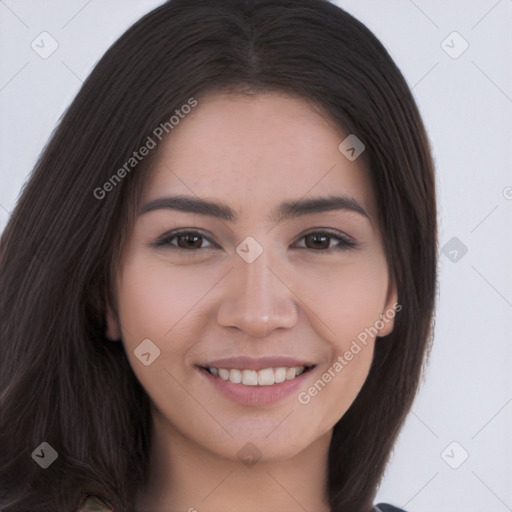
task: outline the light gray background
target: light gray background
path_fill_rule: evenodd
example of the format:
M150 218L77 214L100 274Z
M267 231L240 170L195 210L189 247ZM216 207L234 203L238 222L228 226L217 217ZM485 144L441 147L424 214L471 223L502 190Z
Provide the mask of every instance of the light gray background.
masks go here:
M512 511L512 335L512 180L511 161L512 133L512 0L433 1L419 0L341 0L337 3L366 24L382 41L403 72L419 104L432 143L437 169L441 248L454 237L458 238L441 256L439 301L436 316L435 342L424 384L400 437L378 495L379 501L387 501L413 512L467 512ZM2 52L0 67L0 231L4 227L20 191L57 122L102 54L131 24L162 1L158 0L47 0L0 0L0 41ZM49 32L60 46L48 59L42 59L30 46L43 30ZM454 59L466 43L451 32L457 31L470 47ZM460 242L469 249L462 255Z

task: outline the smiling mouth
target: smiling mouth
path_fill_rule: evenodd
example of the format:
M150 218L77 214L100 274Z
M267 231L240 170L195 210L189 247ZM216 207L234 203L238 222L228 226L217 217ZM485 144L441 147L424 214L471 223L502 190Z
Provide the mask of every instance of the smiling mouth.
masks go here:
M240 384L244 386L270 386L294 379L314 368L314 365L310 366L301 366L266 368L259 370L246 369L206 367L199 367L214 377L236 384Z

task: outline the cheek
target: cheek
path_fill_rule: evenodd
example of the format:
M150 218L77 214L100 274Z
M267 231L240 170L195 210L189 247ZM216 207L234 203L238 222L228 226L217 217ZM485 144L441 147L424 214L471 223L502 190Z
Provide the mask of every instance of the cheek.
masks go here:
M123 344L134 373L154 403L161 404L169 403L170 396L177 412L190 405L190 396L181 390L190 388L193 384L191 372L186 371L187 355L194 343L201 338L201 332L207 321L207 316L201 306L204 295L219 280L213 272L192 271L147 258L142 254L135 254L124 262L122 277L118 284L118 310L122 333ZM160 350L158 357L147 367L137 358L134 352L142 341L148 339ZM180 385L175 384L178 378Z
M388 284L386 260L379 252L367 254L363 257L358 256L352 261L347 261L335 267L318 265L314 270L306 269L297 278L296 294L306 306L305 311L310 311L309 318L316 328L338 353L343 352L349 348L350 342L366 329L374 326L383 310Z
M126 339L153 337L163 342L175 328L181 328L182 323L187 321L187 317L195 311L206 291L215 284L215 275L199 270L191 271L165 264L160 261L147 262L141 257L127 262L123 269L123 276L118 287L118 294L119 314L122 326L128 335Z
M344 264L335 269L320 266L313 274L306 272L302 273L297 292L310 311L309 320L328 345L331 359L326 362L317 379L302 391L298 401L306 408L310 408L311 416L315 416L321 425L332 427L344 414L353 402L361 389L367 377L373 357L375 339L375 323L382 312L388 284L386 263L383 255L377 252Z

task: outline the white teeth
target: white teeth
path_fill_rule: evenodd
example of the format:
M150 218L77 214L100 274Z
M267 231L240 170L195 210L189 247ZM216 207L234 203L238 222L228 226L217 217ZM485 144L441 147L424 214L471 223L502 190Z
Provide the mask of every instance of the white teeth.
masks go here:
M274 369L274 379L275 383L280 383L285 381L286 379L286 372L287 374L286 368L282 367L281 367Z
M260 370L258 373L258 384L261 385L270 385L274 384L274 372L271 367L266 369Z
M259 373L254 370L243 370L242 373L242 382L245 386L246 385L254 386L258 384L258 374Z
M223 368L219 368L218 371L218 376L224 380L229 380L230 372L229 370Z
M290 367L292 368L287 368L286 373L286 380L290 380L296 377L296 367Z
M209 372L213 375L218 377L226 381L249 386L267 386L293 379L302 374L305 370L305 366L296 366L294 367L288 367L266 368L258 371L246 369L231 369L208 367Z
M229 372L229 380L234 383L238 383L242 382L242 373L240 370L236 369L231 369Z

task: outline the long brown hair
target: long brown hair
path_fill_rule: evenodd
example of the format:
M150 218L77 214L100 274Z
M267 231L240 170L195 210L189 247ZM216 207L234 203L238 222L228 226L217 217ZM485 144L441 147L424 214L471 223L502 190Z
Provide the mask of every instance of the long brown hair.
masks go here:
M2 236L0 250L0 409L0 509L71 512L86 490L106 496L117 510L132 511L136 490L147 480L151 425L148 397L133 374L121 344L105 339L105 295L113 299L113 278L125 238L131 229L142 186L152 164L154 151L99 198L93 191L104 186L158 127L190 99L214 90L280 91L314 101L345 133L355 133L366 145L362 157L373 187L390 277L396 283L401 311L396 317L394 330L385 340L377 341L371 371L355 402L335 426L329 452L327 494L333 512L368 512L393 445L416 394L431 339L437 282L437 227L434 170L427 136L410 90L385 48L365 26L341 9L323 0L171 0L140 19L107 51L83 85L39 159ZM44 440L58 452L58 459L45 471L30 456Z

